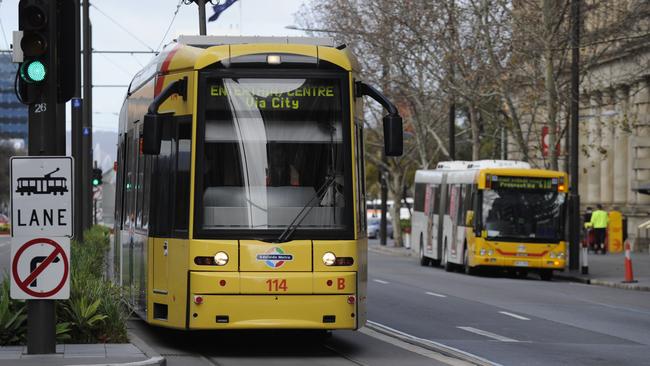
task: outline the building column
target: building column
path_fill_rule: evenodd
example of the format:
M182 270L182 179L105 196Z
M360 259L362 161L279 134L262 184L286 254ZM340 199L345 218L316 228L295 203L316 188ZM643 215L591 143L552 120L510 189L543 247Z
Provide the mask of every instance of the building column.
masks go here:
M601 125L601 137L600 150L601 154L600 195L600 202L605 205L611 205L613 198L614 161L613 157L614 139L614 130L615 111L613 105L614 96L613 90L607 89L602 95L602 104L600 112Z
M646 182L650 181L650 87L649 78L647 77L638 82L635 98L634 97L636 116L634 149L635 151L635 156L633 168L636 176L635 183ZM650 195L637 194L637 205L646 205L650 204Z
M615 91L615 102L614 106L617 113L615 116L614 137L613 161L613 204L620 209L626 204L628 192L628 143L629 135L628 110L629 106L628 97L629 87L626 85L619 85Z
M588 173L587 195L585 198L585 204L595 204L600 202L600 174L601 166L600 162L601 156L598 147L600 146L601 136L600 119L601 93L597 91L590 96L590 111L587 124L588 142L588 161L586 166Z

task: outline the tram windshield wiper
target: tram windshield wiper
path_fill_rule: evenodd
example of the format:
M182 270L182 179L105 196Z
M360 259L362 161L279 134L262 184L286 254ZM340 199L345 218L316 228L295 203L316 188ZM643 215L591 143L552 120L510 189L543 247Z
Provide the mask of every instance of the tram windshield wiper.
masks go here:
M335 181L334 175L328 175L325 182L323 184L316 192L314 196L307 202L281 234L275 242L279 243L288 241L295 231L313 208L314 207L312 204L316 199L321 200L326 192Z

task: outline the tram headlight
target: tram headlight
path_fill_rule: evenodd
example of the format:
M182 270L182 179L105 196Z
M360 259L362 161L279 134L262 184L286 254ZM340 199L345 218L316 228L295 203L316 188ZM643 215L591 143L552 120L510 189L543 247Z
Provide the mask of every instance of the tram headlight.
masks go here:
M229 258L226 252L220 251L214 255L214 263L218 266L223 266L227 264L229 259Z
M334 265L336 261L336 257L334 253L330 252L325 252L322 258L323 262L326 266L330 266Z
M485 256L487 252L486 249L482 248L480 250L480 256Z
M492 256L494 255L494 251L491 249L489 249L487 253L488 256Z
M549 257L552 259L556 258L556 253L554 252L550 252Z

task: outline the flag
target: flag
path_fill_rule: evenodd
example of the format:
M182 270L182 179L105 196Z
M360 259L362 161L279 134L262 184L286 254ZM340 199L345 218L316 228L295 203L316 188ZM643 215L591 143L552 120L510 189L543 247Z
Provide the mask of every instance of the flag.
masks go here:
M226 0L223 4L219 3L213 6L213 9L214 13L208 20L209 22L214 21L216 21L221 14L222 13L233 4L238 0Z

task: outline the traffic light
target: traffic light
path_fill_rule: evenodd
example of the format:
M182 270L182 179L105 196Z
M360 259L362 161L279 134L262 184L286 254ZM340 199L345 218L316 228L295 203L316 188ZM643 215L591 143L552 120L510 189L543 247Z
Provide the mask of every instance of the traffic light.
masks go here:
M23 59L18 70L19 82L18 88L22 101L27 104L44 102L63 103L69 100L74 93L76 64L77 60L75 53L75 39L74 0L20 0L18 8L19 12L19 28L22 32L20 44L13 47L19 47L22 52ZM56 99L48 97L48 85L55 82Z
M92 183L93 187L96 187L102 184L102 170L98 168L94 168L92 171Z

